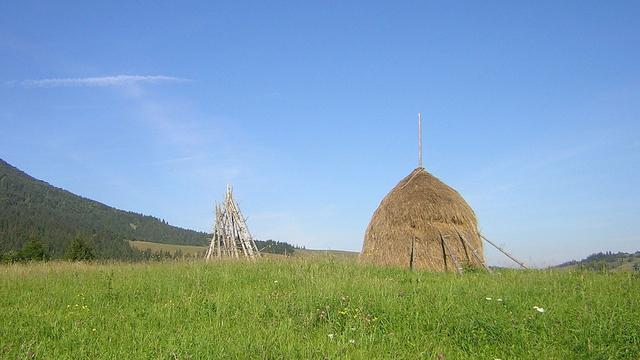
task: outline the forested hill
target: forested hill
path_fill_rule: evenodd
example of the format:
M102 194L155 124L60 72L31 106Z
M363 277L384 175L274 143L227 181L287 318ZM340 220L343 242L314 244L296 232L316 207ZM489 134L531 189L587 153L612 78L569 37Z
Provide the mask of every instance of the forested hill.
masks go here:
M36 237L47 246L53 257L60 257L69 241L80 233L93 239L96 250L104 257L118 258L124 256L129 252L127 240L142 240L161 243L188 245L207 245L208 234L172 226L157 218L136 213L119 210L53 186L30 176L0 159L0 254L12 250L19 250L29 238Z
M579 261L570 261L553 267L556 268L575 268L595 270L627 270L640 272L640 251L633 253L619 252L615 253L609 251L603 252L595 253Z

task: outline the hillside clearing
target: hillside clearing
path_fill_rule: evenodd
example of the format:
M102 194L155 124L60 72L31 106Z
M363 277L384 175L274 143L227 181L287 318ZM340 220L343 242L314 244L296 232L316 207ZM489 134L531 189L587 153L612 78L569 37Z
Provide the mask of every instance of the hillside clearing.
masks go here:
M130 240L129 243L132 247L142 251L148 250L154 253L158 253L161 251L173 254L179 251L185 255L198 256L202 257L209 247L201 246L179 245ZM355 261L358 256L358 252L339 250L324 250L302 249L296 249L292 257L310 259L333 259L340 260ZM280 258L284 255L272 254L264 251L261 256L269 258Z
M202 257L207 250L207 247L203 246L185 245L168 244L151 242L143 241L139 241L129 240L130 246L139 250L144 251L148 250L152 252L152 253L167 252L174 255L178 251L185 255L196 256Z

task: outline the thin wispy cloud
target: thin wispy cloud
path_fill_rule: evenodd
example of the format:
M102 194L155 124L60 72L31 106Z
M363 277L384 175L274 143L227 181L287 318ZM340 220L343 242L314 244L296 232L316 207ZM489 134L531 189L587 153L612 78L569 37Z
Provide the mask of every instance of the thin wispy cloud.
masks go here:
M150 84L187 82L192 81L189 79L163 75L114 75L112 76L73 78L29 79L16 82L9 82L8 85L16 85L28 88L42 88L65 87L108 87L125 86L145 83Z
M148 162L148 163L145 164L152 165L167 165L179 163L183 163L192 161L197 160L202 160L208 158L209 156L200 154L202 155L200 155L187 156L171 158Z

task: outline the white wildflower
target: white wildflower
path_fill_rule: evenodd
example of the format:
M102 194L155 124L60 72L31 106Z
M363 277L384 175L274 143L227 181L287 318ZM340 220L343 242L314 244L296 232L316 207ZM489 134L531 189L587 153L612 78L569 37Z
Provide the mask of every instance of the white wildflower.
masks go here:
M350 339L349 342L350 344L354 344L355 342L355 340L354 339Z
M500 298L497 299L498 302L502 302L503 300Z
M487 301L491 301L493 299L491 297L487 297L485 298Z
M541 313L545 312L544 308L536 306L532 307L537 311Z
M277 285L278 281L279 280L274 280L274 284L275 282Z
M328 336L331 340L332 339L334 338L334 334L328 334Z

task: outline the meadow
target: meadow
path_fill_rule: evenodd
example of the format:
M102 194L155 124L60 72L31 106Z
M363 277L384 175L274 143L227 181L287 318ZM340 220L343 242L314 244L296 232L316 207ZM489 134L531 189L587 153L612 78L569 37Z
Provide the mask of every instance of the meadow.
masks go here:
M208 247L204 246L184 245L168 244L158 243L143 241L137 241L129 240L128 242L131 247L141 251L149 250L153 253L157 253L162 251L167 253L174 254L178 251L185 255L196 256L201 256L206 253Z
M77 359L203 359L208 358L311 359L640 359L640 277L632 272L596 272L557 270L501 270L494 273L470 272L464 274L419 272L366 266L339 259L263 259L253 263L241 261L89 264L60 262L0 265L0 358Z

